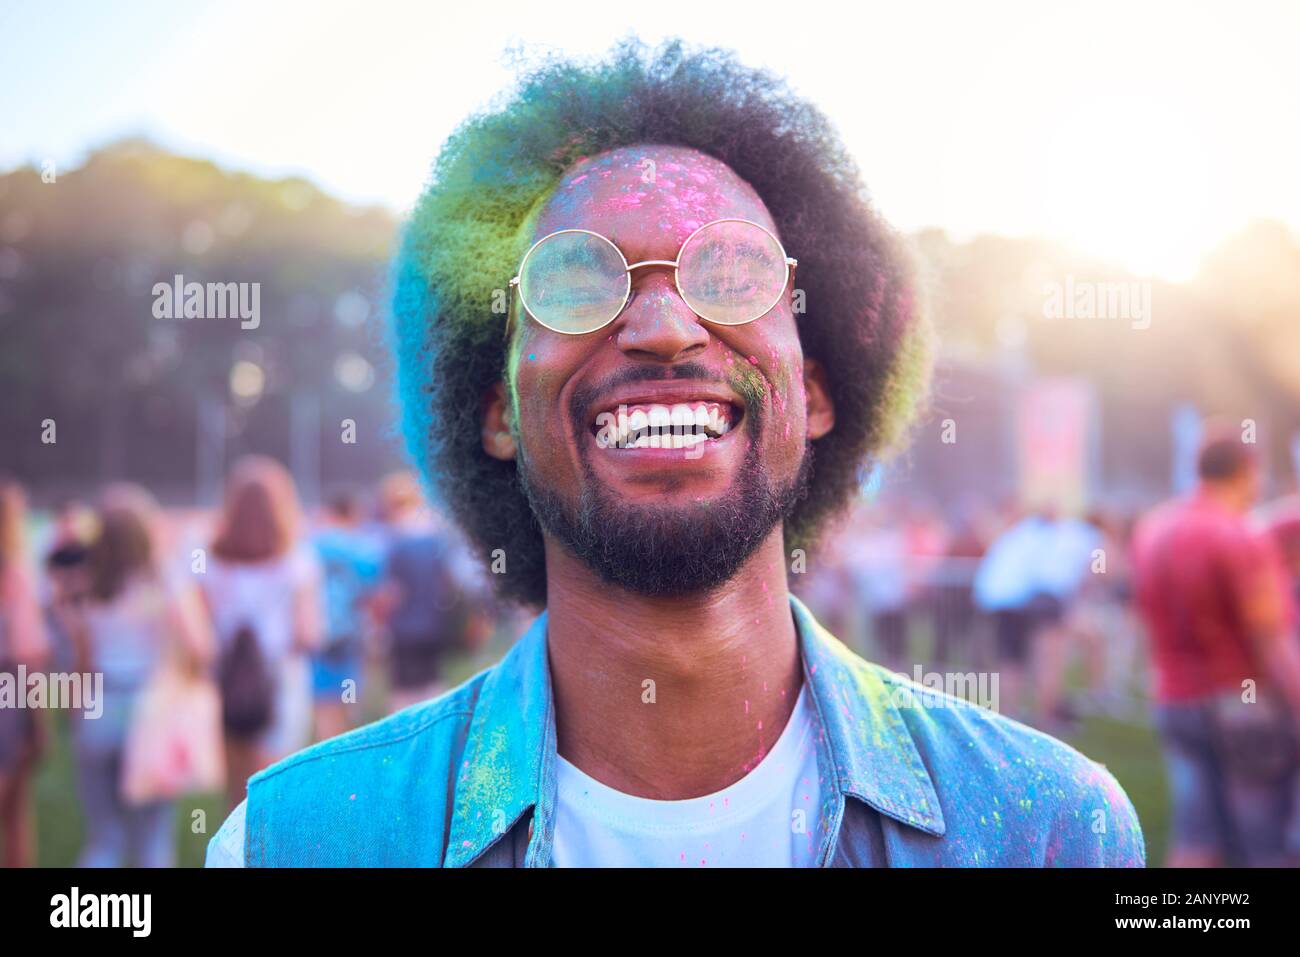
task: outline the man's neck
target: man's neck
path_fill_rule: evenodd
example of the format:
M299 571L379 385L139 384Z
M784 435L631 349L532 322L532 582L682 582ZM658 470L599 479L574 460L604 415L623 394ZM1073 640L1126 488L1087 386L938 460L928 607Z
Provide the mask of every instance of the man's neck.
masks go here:
M1235 514L1241 515L1246 513L1249 509L1240 492L1234 487L1226 483L1219 483L1207 481L1202 481L1199 485L1197 491L1200 496Z
M788 597L782 530L778 527L729 583L702 595L650 598L609 586L561 547L548 540L546 552L548 591L547 637L560 754L590 776L624 793L662 800L684 799L716 792L742 778L770 750L785 727L802 685L799 645Z

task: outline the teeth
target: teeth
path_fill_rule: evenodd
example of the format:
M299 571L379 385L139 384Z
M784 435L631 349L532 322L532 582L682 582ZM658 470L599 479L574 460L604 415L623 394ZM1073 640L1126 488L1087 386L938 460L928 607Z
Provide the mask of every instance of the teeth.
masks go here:
M650 448L671 447L671 437L669 433L672 423L670 410L664 405L651 405L649 414L650 434Z
M616 448L653 448L676 449L689 448L722 436L730 430L730 407L724 403L702 402L678 403L673 405L653 404L630 412L623 406L598 416L598 422L615 436L609 445ZM618 426L615 430L608 422L613 418Z

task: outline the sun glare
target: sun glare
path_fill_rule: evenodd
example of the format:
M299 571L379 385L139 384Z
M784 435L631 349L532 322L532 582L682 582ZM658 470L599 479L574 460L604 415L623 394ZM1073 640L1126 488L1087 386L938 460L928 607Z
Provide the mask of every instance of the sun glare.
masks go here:
M1221 164L1214 139L1193 114L1174 103L1142 98L1094 98L1065 115L1051 132L1044 188L1044 209L1053 234L1074 244L1085 253L1120 264L1137 274L1180 280L1194 275L1203 256L1224 236L1230 226Z

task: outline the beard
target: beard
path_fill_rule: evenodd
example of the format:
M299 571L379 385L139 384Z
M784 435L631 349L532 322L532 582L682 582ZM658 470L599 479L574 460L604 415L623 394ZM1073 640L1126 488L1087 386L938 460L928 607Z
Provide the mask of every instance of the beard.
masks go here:
M683 596L714 589L732 579L778 523L783 522L807 491L812 469L812 446L806 442L795 477L783 485L772 482L760 459L758 415L746 414L749 448L733 482L719 498L677 506L631 505L611 495L596 476L586 452L581 453L584 485L577 502L565 502L548 483L533 476L522 443L517 463L521 487L542 529L608 583L647 597Z

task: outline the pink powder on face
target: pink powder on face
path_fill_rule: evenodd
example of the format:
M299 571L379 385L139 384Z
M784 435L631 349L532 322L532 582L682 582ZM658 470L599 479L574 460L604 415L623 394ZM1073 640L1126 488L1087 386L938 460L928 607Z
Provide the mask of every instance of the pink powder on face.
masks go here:
M612 197L608 202L609 209L620 210L639 209L644 198L644 193L638 193Z

